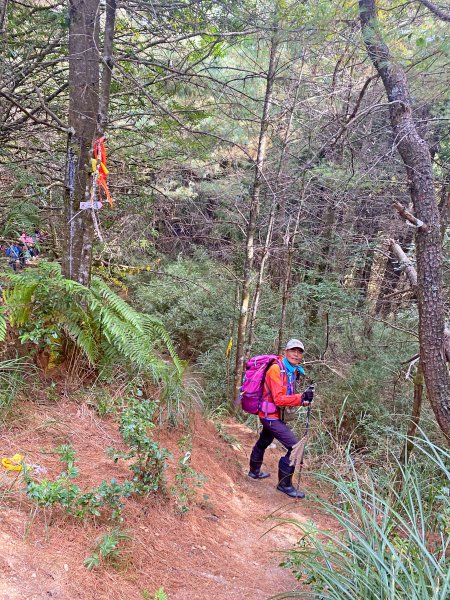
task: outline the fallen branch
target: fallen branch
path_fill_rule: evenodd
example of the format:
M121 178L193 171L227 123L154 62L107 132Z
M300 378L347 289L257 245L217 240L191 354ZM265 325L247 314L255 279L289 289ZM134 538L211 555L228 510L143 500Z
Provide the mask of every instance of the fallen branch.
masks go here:
M398 243L391 239L389 242L389 246L391 251L399 262L400 269L404 270L412 287L416 290L417 286L417 273L412 263Z
M429 227L419 219L417 218L404 207L404 206L397 201L393 203L393 206L399 213L404 219L413 225L418 229L420 229L425 232L429 230Z
M404 270L414 291L417 289L417 272L411 262L398 243L391 239L389 242L390 249L399 262L400 268ZM444 330L444 351L447 362L450 362L450 328L446 326Z

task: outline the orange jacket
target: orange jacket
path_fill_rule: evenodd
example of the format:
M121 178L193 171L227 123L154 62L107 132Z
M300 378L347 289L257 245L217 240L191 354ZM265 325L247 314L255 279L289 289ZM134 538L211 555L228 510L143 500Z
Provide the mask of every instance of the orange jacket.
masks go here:
M268 370L266 374L263 396L263 408L264 406L264 401L272 402L279 407L292 406L302 406L302 394L295 394L287 395L287 384L288 382L286 373L281 373L279 365L275 362ZM278 408L276 412L271 412L266 415L266 411L261 411L257 414L262 418L272 418L280 419L280 411ZM281 361L284 357L279 357Z

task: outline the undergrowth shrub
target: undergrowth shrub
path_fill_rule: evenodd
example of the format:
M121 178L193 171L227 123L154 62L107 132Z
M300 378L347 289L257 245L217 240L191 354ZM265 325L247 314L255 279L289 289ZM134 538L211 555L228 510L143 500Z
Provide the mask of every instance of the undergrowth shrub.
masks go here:
M92 554L85 559L84 566L89 570L96 569L103 565L108 564L117 567L122 556L122 551L119 546L125 541L128 541L132 539L129 533L118 527L115 527L98 537Z
M214 347L231 331L232 323L235 315L233 306L235 289L235 284L231 281L228 273L209 259L205 253L201 253L196 260L182 258L161 268L162 275L156 277L150 273L144 273L130 283L130 289L139 308L163 319L174 340L186 356L195 358Z
M446 600L450 594L450 453L424 437L413 442L415 448L408 465L400 465L396 474L383 489L367 474L362 476L352 469L352 480L338 479L321 474L318 478L332 488L334 501L316 499L316 503L336 525L335 529L327 531L318 529L313 522L306 523L293 519L288 521L300 530L300 539L294 548L287 552L283 565L291 570L300 581L310 588L310 592L280 594L277 598L307 597L334 600L352 600L359 598L366 600Z
M141 593L143 600L168 600L168 596L164 589L164 587L161 587L152 594L147 590L143 590Z
M165 469L167 465L168 451L160 446L151 436L151 432L155 427L153 420L156 408L155 402L142 398L141 391L137 390L135 396L130 395L120 417L120 424L119 429L123 439L130 449L126 452L109 448L107 452L116 462L120 459L128 460L135 459L129 466L133 474L133 490L139 494L154 493L158 492L162 494L166 493Z
M46 508L56 506L62 507L66 513L82 520L88 516L99 517L103 515L112 520L121 520L121 515L123 508L123 499L131 494L133 490L133 484L127 480L122 484L118 484L114 479L109 483L102 481L100 485L83 493L80 487L72 481L79 476L79 471L75 464L75 452L69 444L63 444L55 449L65 467L64 471L53 480L46 478L39 480L33 479L33 469L24 464L23 474L26 486L25 491L28 497L39 507Z
M189 511L190 507L195 501L197 494L197 489L203 485L205 477L194 470L191 464L191 458L192 442L191 437L189 435L181 437L178 444L182 454L178 462L174 482L171 488L171 494L174 499L177 512L182 515Z

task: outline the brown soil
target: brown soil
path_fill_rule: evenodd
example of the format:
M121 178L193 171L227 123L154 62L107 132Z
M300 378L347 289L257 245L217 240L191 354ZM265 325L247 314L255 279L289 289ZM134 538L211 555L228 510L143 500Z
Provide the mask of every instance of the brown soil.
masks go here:
M291 572L277 566L282 557L277 551L291 547L298 537L293 526L283 525L272 529L276 522L267 517L274 513L304 521L312 518L326 527L326 519L315 514L308 500L293 502L275 489L275 475L280 449L268 449L265 467L273 473L271 478L259 481L250 480L246 475L248 455L255 440L255 432L232 421L226 423L227 432L238 439L241 447L233 448L218 436L213 424L196 415L193 426L192 467L207 478L198 492L196 505L182 517L176 514L172 500L153 498L133 498L126 501L123 527L132 538L124 544L123 557L117 567L106 565L97 570L88 571L82 562L92 553L97 538L109 528L108 523L89 520L81 523L65 515L58 509L36 510L24 494L21 476L0 467L0 504L2 511L2 525L0 535L0 600L56 598L61 599L132 600L152 597L162 585L170 600L263 600L275 594L299 588ZM27 463L45 465L51 478L61 471L59 459L51 450L60 443L70 443L75 447L80 476L74 481L84 489L114 477L119 483L131 475L122 460L115 464L103 451L108 447L122 447L116 424L112 418L99 418L89 407L65 401L55 405L29 405L11 427L0 435L2 457L20 453L26 454ZM158 441L173 453L167 473L170 482L179 454L176 444L182 432L171 429L157 432ZM308 492L310 484L307 478L304 484Z

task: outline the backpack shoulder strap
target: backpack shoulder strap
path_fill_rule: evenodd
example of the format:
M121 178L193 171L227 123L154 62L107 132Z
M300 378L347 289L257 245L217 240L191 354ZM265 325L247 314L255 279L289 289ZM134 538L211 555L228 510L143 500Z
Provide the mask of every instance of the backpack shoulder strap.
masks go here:
M264 379L264 386L267 392L272 396L272 395L266 381L266 376L269 369L275 364L279 367L280 371L281 379L281 385L285 385L286 370L282 362L283 361L278 358L277 358L273 360L273 362L268 366Z

